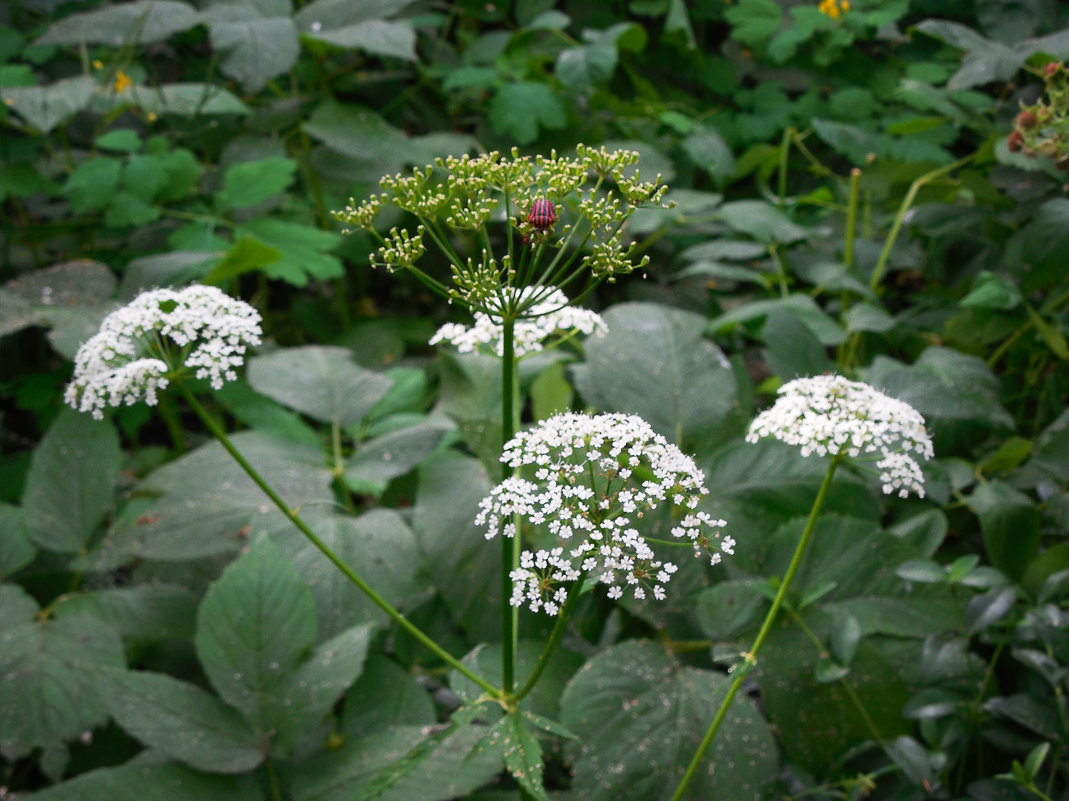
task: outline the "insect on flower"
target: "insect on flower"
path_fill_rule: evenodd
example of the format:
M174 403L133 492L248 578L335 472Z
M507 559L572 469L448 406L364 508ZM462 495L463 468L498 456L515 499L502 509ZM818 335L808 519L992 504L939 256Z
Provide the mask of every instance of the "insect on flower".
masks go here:
M531 210L527 219L536 230L543 233L553 226L557 218L554 206L552 202L545 198L538 198L532 203Z

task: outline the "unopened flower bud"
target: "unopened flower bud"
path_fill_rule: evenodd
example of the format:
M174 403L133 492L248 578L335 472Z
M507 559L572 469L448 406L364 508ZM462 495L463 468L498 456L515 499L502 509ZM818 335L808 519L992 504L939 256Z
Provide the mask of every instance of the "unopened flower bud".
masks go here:
M1017 127L1022 130L1030 130L1036 126L1038 122L1037 116L1030 109L1024 109L1017 115L1016 122Z
M1022 150L1023 142L1023 137L1019 130L1014 129L1009 135L1007 143L1008 149L1012 152L1018 152Z

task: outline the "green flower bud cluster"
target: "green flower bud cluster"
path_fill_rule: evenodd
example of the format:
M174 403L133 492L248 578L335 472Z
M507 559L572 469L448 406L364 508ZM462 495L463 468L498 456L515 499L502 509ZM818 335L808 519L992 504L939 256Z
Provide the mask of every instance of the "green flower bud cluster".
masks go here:
M642 182L636 168L638 152L578 146L575 155L521 156L515 148L508 156L495 151L475 156L446 156L410 173L383 177L380 182L383 192L359 203L354 200L332 216L349 226L369 231L382 245L371 259L374 266L411 269L429 288L478 309L488 297L513 284L520 272L526 282L558 286L576 280L605 280L644 266L649 259L635 260L635 245L621 243L622 229L638 207L662 204L667 187L659 181ZM377 214L387 202L413 215L421 223L414 236L396 228L383 238L373 228ZM453 287L445 286L416 266L428 236L450 261ZM548 201L557 214L555 222L536 226L528 218L537 201ZM482 254L476 259L461 252L477 241ZM491 223L506 222L504 235L492 234ZM585 279L575 269L576 265L589 270ZM503 257L493 251L504 246L509 255Z

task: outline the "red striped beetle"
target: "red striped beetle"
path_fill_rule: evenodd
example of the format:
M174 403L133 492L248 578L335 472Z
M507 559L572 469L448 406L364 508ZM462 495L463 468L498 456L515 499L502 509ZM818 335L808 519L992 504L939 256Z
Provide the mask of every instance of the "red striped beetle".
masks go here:
M554 206L552 202L545 198L538 198L533 201L530 212L527 219L536 230L543 233L553 226L557 218Z

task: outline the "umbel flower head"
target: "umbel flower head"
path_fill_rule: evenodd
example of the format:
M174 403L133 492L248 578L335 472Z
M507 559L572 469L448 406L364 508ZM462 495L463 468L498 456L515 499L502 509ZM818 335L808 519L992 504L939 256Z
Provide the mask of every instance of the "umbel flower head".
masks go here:
M703 474L689 457L652 430L640 417L620 414L591 415L568 413L549 418L506 443L501 460L531 477L518 474L498 484L481 503L475 524L486 527L486 537L515 536L514 514L526 522L537 540L553 540L546 549L522 551L519 567L511 573L513 588L510 604L557 615L569 595L565 585L587 577L607 585L609 598L618 599L627 591L637 600L652 596L661 601L677 565L661 558L637 527L642 516L665 503L680 513L671 531L672 537L693 548L695 555L707 554L714 565L720 562L722 553L733 554L734 540L721 534L725 523L695 509L706 491Z
M132 405L143 399L149 406L157 404L159 391L168 387L169 377L184 369L192 370L196 378L208 379L213 388L218 389L227 381L237 379L236 369L242 365L247 347L259 345L261 341L260 315L252 306L230 297L216 287L195 285L179 290L166 288L144 292L127 305L105 317L98 332L82 345L77 352L73 377L65 392L65 403L100 420L106 406Z
M869 385L836 375L823 375L796 379L782 386L776 403L756 417L745 440L753 443L764 437L773 437L789 444L800 446L803 455L845 455L857 457L863 454L876 454L881 458L876 462L885 495L894 492L904 498L911 492L923 498L923 475L916 457L933 458L933 447L925 429L923 417L910 405L881 393Z
M532 302L513 326L514 353L517 358L542 350L545 341L556 333L561 340L578 334L588 335L592 334L603 335L609 330L600 315L588 309L568 305L568 298L558 289L551 287L531 287L518 290L510 288L502 290L510 304L520 308ZM473 325L469 326L453 323L443 324L428 343L432 345L448 341L462 353L487 348L502 356L504 350L501 300L489 299L486 305L492 311L475 313Z

